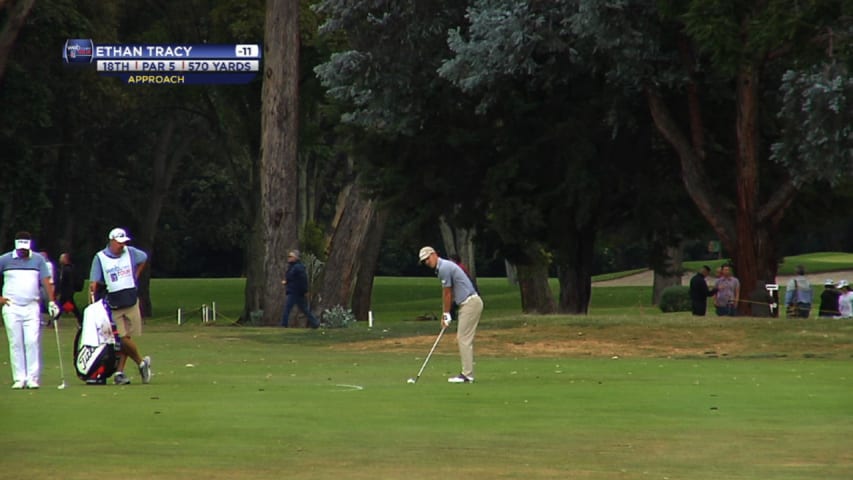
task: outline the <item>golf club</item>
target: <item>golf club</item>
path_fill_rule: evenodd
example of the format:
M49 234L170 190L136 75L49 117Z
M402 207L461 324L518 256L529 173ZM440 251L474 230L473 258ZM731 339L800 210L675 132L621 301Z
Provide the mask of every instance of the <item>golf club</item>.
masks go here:
M417 383L417 382L424 370L438 344L448 326L443 326L434 343L428 354L425 359L416 377L407 379L407 383L413 384Z
M61 378L62 382L57 388L61 390L66 388L66 384L64 372L64 368L63 364L61 347L60 343L59 326L59 318L61 315L61 311L53 320L55 334L59 359L60 369Z

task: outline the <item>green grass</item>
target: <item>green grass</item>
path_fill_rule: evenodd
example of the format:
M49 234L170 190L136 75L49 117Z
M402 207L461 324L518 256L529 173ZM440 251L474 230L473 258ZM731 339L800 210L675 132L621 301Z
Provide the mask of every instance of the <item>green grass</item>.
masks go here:
M0 391L4 434L1 440L0 478L46 478L83 479L129 475L145 479L384 478L430 479L434 478L743 479L848 479L853 463L849 440L853 427L848 401L853 393L851 325L838 322L783 328L750 319L724 328L711 318L694 327L714 340L714 331L731 331L757 342L786 341L800 331L844 337L827 355L807 357L796 343L785 347L785 355L747 352L725 358L708 356L600 355L521 356L499 353L501 344L486 340L496 351L479 355L476 385L450 386L443 379L459 367L451 340L442 343L417 386L404 383L418 370L436 330L417 322L402 322L371 331L363 327L327 332L199 325L149 327L139 344L154 358L155 376L151 385L85 387L72 378L68 390L56 390L58 371L51 331L44 336L44 388L38 391ZM643 319L546 317L484 322L482 336L500 333L519 341L576 342L579 329L598 339L617 338L640 327L650 335L678 338L691 329L688 318ZM64 329L64 345L70 342L72 331ZM404 347L395 347L395 341L415 340ZM412 339L419 332L429 335Z
M684 313L663 315L650 305L651 287L595 287L590 316L533 316L520 314L518 291L502 279L479 279L487 307L477 335L477 384L448 386L444 377L457 373L459 360L451 334L442 341L417 386L404 383L416 374L437 333L437 322L413 321L419 315L438 312L440 289L435 278L402 279L378 278L374 291L375 329L360 323L351 328L321 331L231 326L242 306L242 279L153 280L154 315L139 342L144 354L152 356L155 375L151 385L139 385L135 370L131 386L86 387L71 374L69 353L74 321L65 316L61 330L68 389L56 390L60 377L53 330L42 331L43 388L34 392L0 389L0 479L85 479L111 477L158 479L473 479L664 479L849 480L853 471L851 399L853 395L853 321L694 317ZM178 306L188 312L214 300L222 317L214 325L202 325L197 315L179 328L174 319ZM8 349L1 348L0 359L9 380Z

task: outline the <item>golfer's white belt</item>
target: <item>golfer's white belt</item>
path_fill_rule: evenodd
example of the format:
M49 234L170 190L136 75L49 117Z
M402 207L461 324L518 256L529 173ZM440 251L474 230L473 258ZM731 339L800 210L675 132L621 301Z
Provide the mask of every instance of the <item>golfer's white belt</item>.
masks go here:
M479 295L477 294L473 294L468 297L462 302L461 301L460 306L463 305L464 305L470 300L475 297L479 297Z

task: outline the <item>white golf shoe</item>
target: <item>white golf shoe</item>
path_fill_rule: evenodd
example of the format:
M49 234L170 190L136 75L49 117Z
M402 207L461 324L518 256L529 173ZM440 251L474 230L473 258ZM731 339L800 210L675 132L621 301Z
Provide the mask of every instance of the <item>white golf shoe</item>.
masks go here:
M470 377L466 376L465 375L460 373L458 376L456 376L448 378L448 382L451 383L473 383L474 381L474 377Z
M150 382L151 374L151 360L149 356L145 356L142 363L139 365L139 369L143 384L147 384Z

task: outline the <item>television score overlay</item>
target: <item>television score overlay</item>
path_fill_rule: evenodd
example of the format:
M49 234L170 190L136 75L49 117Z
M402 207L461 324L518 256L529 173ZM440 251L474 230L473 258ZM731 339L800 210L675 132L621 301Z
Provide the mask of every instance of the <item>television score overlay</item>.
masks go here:
M83 66L94 65L97 72L103 76L120 78L124 84L136 85L228 84L245 84L255 79L260 71L262 55L260 44L94 44L91 39L67 39L63 49L63 64L70 66Z

